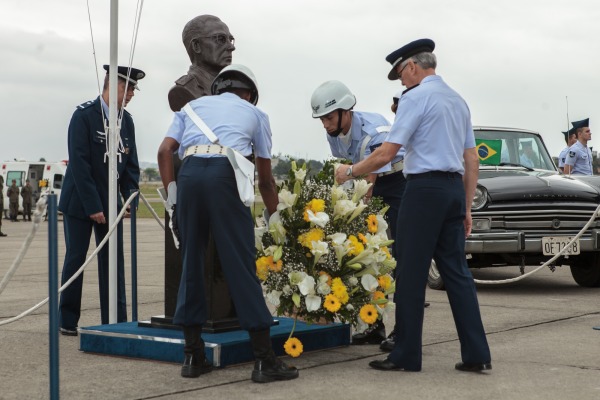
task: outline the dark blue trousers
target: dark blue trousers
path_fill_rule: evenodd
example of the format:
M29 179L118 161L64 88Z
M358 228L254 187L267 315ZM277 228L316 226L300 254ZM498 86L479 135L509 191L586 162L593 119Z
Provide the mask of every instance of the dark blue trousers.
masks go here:
M233 170L227 158L223 157L204 158L191 156L184 159L178 175L177 204L176 211L181 237L182 262L183 266L175 314L173 321L176 325L189 326L202 326L207 319L205 284L204 279L205 257L209 233L213 235L225 278L242 328L249 331L260 331L270 327L273 320L264 300L261 284L256 276L254 234L254 225L249 208L243 205L239 197Z
M73 276L85 261L89 247L92 229L95 233L96 245L100 243L107 233L109 228L108 224L98 224L90 219L86 220L63 214L63 220L66 251L62 272L61 285ZM83 278L83 272L70 286L61 293L60 302L60 326L67 329L76 329L80 316ZM117 231L117 322L123 322L127 321L124 269L123 242L123 230L122 223L118 223ZM98 254L98 274L101 316L101 324L109 324L109 299L108 295L109 265L108 242Z
M462 178L459 174L437 173L427 173L418 175L409 175L398 219L398 231L400 259L397 268L396 297L396 318L397 334L395 348L388 357L394 364L407 370L420 371L422 366L422 335L425 294L428 272L432 258L436 258L437 266L445 284L461 347L462 362L473 363L491 362L491 357L481 318L474 282L464 254L465 238L464 222L465 214L465 193Z

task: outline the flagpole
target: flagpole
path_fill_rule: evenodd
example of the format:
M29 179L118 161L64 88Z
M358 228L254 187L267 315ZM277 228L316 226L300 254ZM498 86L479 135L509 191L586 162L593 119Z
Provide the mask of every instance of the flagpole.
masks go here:
M109 227L113 225L116 220L117 212L117 154L119 131L117 124L118 118L118 109L117 105L118 89L118 77L117 73L118 59L118 0L111 0L110 7L110 55L109 78L109 130L108 134L109 152L108 158L109 178L109 196L108 201L109 207L107 223ZM110 237L108 243L109 246L108 297L109 324L117 323L117 235L116 230Z

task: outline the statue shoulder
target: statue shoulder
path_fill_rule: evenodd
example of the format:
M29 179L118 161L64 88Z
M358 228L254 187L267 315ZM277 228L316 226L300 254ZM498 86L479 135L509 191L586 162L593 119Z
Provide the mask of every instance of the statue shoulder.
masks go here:
M189 84L194 80L194 77L191 75L187 74L180 77L180 78L175 81L175 84L179 86L185 86Z

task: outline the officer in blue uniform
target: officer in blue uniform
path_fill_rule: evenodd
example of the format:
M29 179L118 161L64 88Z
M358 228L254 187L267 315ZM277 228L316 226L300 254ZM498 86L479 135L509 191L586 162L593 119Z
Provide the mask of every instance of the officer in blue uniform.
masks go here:
M108 195L108 154L107 139L109 88L108 65L103 66L107 72L102 93L97 99L79 105L72 116L68 130L68 149L69 159L58 209L63 213L66 250L61 280L62 285L73 276L85 261L89 245L92 230L94 230L97 245L109 231L106 221L109 212ZM131 190L137 189L140 173L137 154L134 124L131 116L124 108L132 98L138 82L146 74L138 69L118 66L118 91L117 100L121 122L118 162L117 161L118 189L124 198L129 198ZM83 273L62 292L60 302L60 332L65 335L76 336L81 304ZM118 223L117 275L117 293L118 297L117 314L117 322L127 321L124 273L124 262L122 236L122 223ZM108 300L108 245L98 253L98 273L101 315L101 324L109 323ZM118 208L122 207L122 200L118 197Z
M469 110L464 100L435 74L437 62L433 52L435 45L431 39L422 39L410 43L388 55L386 59L393 66L387 77L391 80L400 79L407 88L400 99L394 124L385 143L368 158L352 167L342 166L336 171L336 179L341 182L383 165L392 159L400 146L406 147L404 171L407 181L398 219L398 246L400 257L397 268L396 320L398 329L394 349L386 359L371 361L370 367L380 370L397 370L420 371L422 367L422 349L423 305L429 267L434 256L447 288L447 292L461 346L461 361L454 366L461 371L481 371L491 369L491 357L481 318L475 287L464 253L465 237L470 234L472 224L470 207L477 182L478 163Z
M565 132L560 132L564 135L567 146L559 153L558 160L558 168L564 172L564 167L567 155L570 147L577 142L577 137L575 129L571 128L571 129Z
M591 151L587 144L591 139L591 131L589 127L589 118L583 120L572 122L573 128L576 133L577 141L570 147L565 161L564 170L565 174L593 175L593 160Z
M350 160L355 164L366 158L383 143L391 126L386 118L379 114L354 110L356 98L345 84L336 80L331 80L323 83L314 91L311 99L312 117L320 119L327 133L327 139L333 156ZM396 221L406 181L402 173L405 149L400 148L393 160L382 167L371 172L366 176L366 180L373 183L372 194L382 198L390 207L386 215L390 227L392 239L396 240ZM357 333L352 336L352 344L379 344L386 339L384 322L378 321L363 332Z
M264 299L261 285L256 275L253 223L251 212L240 200L232 167L225 155L228 147L250 157L254 146L261 195L269 214L276 211L278 199L275 183L271 170L271 131L268 116L256 107L259 93L253 73L244 65L232 64L221 71L213 82L211 92L219 96L205 96L186 104L192 109L177 111L158 152L158 162L162 181L168 192L167 203L174 206L181 246L183 268L173 323L182 326L185 340L184 352L185 358L181 371L182 377L193 378L212 370L204 354L205 345L201 337L202 326L207 320L204 274L205 254L209 235L213 235L225 275L241 326L248 331L256 360L251 380L260 383L298 378L298 370L285 364L274 355L271 345L270 330L273 321ZM188 112L195 113L217 137L218 144L213 143L204 132L190 117ZM172 160L175 150L183 161L175 184Z

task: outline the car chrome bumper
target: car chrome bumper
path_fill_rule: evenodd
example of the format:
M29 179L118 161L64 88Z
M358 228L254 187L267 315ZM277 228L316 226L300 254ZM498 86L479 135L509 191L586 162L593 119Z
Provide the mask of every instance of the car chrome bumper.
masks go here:
M539 234L527 236L526 232L517 231L505 232L473 233L466 239L465 252L468 253L532 253L542 253L542 239ZM600 230L591 230L579 239L581 252L600 251ZM548 236L570 236L568 235L559 235L555 233L548 233Z

